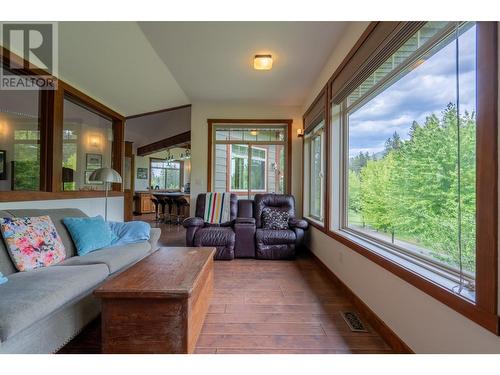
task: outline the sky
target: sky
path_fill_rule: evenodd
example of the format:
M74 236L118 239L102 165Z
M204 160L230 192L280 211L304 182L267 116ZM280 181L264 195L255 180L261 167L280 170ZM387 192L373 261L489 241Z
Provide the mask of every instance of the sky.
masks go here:
M396 130L403 139L408 139L410 128L414 120L421 124L425 123L425 118L434 112L439 118L441 113L449 103L456 103L456 47L454 39L447 45L385 90L358 109L349 116L349 153L350 157L357 155L360 151L372 154L384 150L384 143ZM459 57L460 113L466 110L470 112L475 111L476 84L475 75L475 44L476 28L472 27L459 37Z

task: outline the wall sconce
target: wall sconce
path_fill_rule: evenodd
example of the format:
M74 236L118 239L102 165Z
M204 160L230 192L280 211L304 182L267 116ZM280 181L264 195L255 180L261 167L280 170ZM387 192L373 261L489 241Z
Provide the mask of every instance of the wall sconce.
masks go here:
M9 127L8 128L8 123L5 121L0 121L0 137L5 138L7 138Z
M93 135L89 135L89 140L88 142L90 147L93 148L100 148L101 144L101 136L99 135L95 135L95 134Z
M302 128L298 128L297 131L297 137L301 138L302 137L304 136L304 130Z

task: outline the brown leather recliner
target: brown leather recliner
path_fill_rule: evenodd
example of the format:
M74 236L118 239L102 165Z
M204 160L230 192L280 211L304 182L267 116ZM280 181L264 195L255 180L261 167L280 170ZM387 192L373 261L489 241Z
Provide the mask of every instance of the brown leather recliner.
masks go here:
M215 259L222 260L229 260L234 259L235 237L235 233L233 227L237 214L237 208L238 202L236 194L231 194L230 203L230 221L219 224L213 224L205 223L203 218L205 209L205 194L198 194L196 203L195 217L189 217L183 221L183 225L186 229L186 246L203 247L203 246L212 247L216 247Z
M304 236L304 232L308 227L308 223L304 220L295 218L295 200L292 195L274 194L256 194L254 200L254 214L256 229L255 237L256 257L262 259L291 259L295 257L297 248L301 243ZM266 208L272 208L288 212L289 221L288 222L288 228L279 230L263 228L262 214Z

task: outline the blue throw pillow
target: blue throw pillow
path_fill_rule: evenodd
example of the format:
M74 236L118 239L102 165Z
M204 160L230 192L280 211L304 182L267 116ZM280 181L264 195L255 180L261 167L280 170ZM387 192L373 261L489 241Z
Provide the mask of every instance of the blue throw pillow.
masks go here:
M0 285L5 283L9 280L4 276L3 275L0 271Z
M102 216L97 216L95 217L83 217L85 218L68 217L64 218L63 222L70 234L76 247L78 255L81 256L93 251L110 246L117 239L111 230L109 226L104 220Z
M131 222L108 222L111 230L117 238L112 244L112 246L117 246L121 245L146 241L150 240L150 232L151 228L149 224L145 222L141 221L133 221Z

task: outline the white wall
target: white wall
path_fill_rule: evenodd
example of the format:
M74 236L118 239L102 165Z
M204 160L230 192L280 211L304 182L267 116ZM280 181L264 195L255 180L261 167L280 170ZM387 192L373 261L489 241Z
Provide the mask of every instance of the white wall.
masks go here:
M302 205L301 202L301 191L302 179L301 175L302 155L302 141L296 136L296 129L302 126L302 113L300 107L273 106L254 104L245 105L228 103L212 102L196 102L192 104L191 113L191 197L194 199L200 193L207 191L207 175L208 171L207 167L208 147L208 128L207 119L212 118L227 119L292 119L292 180L291 193L295 196L298 213L300 214ZM191 204L191 214L194 214L195 205Z
M105 199L104 198L91 198L71 199L49 200L14 202L0 202L0 210L17 209L38 209L61 208L77 208L81 210L89 216L104 215ZM108 220L115 221L123 221L124 206L123 203L123 197L110 197L108 200Z
M445 305L350 249L312 227L308 235L308 245L313 252L411 348L417 353L500 353L500 338ZM338 44L305 103L302 110L306 109L362 33L367 24L357 23L351 25L345 36Z

